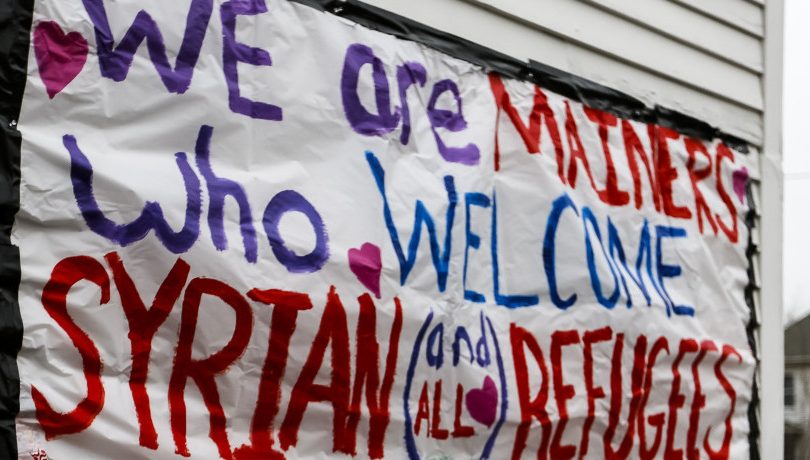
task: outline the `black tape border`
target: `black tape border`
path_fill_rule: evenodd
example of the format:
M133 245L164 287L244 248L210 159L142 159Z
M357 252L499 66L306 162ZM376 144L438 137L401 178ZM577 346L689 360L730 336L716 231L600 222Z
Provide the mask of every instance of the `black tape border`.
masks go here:
M744 220L745 225L748 230L748 238L746 250L746 257L748 264L747 273L748 281L744 292L745 300L750 312L750 317L746 329L747 337L752 354L757 360L756 368L759 369L759 356L756 335L760 325L755 299L757 288L755 280L754 257L757 252L757 247L754 242L753 233L756 227L757 215L752 184L749 180L746 189L746 199L749 204L749 208ZM756 375L754 375L751 400L747 412L749 424L749 452L751 460L760 460L759 440L761 435L757 410L760 405L759 390ZM782 423L781 419L778 423Z
M20 161L21 133L17 130L17 121L21 106L26 79L31 25L34 4L34 0L4 0L0 5L0 458L18 458L15 423L19 408L20 379L16 359L22 343L23 327L18 304L18 294L20 279L19 249L11 244L11 231L19 205Z
M10 243L10 234L19 205L20 159L21 136L16 127L24 92L34 0L4 0L0 5L0 458L17 458L15 422L19 409L19 390L20 382L16 359L21 346L23 329L18 302L20 275L19 250ZM485 69L508 77L530 82L587 105L629 119L661 125L698 139L709 140L718 138L739 152L748 153L747 142L695 118L661 106L648 107L638 99L605 86L535 61L523 62L483 46L356 0L290 0L346 19L381 32L428 46L449 55L478 65ZM744 295L752 314L747 330L752 353L757 356L755 333L759 325L754 302L755 285L753 267L755 248L751 235L756 223L753 196L750 185L747 194L752 207L744 221L750 232L747 251L749 281ZM755 380L748 410L750 455L752 459L759 459L758 388Z

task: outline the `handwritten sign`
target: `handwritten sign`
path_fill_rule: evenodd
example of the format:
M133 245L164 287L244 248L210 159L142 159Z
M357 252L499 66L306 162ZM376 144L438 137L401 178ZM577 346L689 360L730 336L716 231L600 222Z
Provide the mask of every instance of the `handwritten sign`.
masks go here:
M20 305L26 332L18 361L22 379L21 411L17 423L20 458L146 458L255 459L333 456L337 458L740 458L748 455L748 412L755 361L745 335L748 228L743 224L750 159L718 140L699 140L662 126L621 118L531 84L503 77L413 42L401 40L302 5L279 0L191 0L187 2L74 0L36 3L28 78L19 126L22 136L21 209L12 235L21 252Z

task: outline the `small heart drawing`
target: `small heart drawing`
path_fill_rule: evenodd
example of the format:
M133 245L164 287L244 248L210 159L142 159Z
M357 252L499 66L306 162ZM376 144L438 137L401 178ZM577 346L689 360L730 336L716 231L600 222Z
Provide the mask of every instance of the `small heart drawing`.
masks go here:
M732 178L733 184L733 188L735 193L738 197L740 202L743 202L746 190L746 188L749 178L749 174L747 168L743 166L742 168L738 170L733 172Z
M487 375L480 389L476 388L472 389L466 394L465 401L467 409L474 420L489 427L494 423L496 417L498 398L498 391L494 381Z
M88 51L88 44L84 37L76 31L65 34L57 23L52 21L44 21L36 25L33 38L35 56L39 69L39 74L46 88L50 100L71 82L81 71L87 59Z
M349 267L363 285L375 294L376 298L380 298L380 278L382 266L380 248L372 243L364 243L359 249L353 248L349 249L348 253Z

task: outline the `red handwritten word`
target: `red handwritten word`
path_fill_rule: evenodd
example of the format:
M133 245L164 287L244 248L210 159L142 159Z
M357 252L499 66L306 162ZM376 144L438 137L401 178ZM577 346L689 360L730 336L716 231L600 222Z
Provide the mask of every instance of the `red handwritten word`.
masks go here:
M544 126L551 140L560 183L576 189L579 167L583 170L590 186L602 202L612 206L624 206L630 203L630 191L620 189L614 158L610 148L609 135L613 130L623 138L629 172L633 182L633 203L637 210L644 204L639 163L643 166L655 210L670 217L681 219L695 219L702 234L705 220L715 236L720 230L730 242L736 243L739 237L736 207L722 180L724 168L735 163L735 157L724 143L718 143L713 155L704 143L682 135L668 128L651 124L646 125L650 148L646 149L631 122L593 108L583 107L586 118L597 128L606 169L603 188L598 188L589 160L598 157L587 152L581 139L578 126L569 101L565 101L565 114L555 113L542 89L536 86L532 107L526 123L516 108L499 75L491 74L489 78L499 117L501 112L505 113L525 145L526 151L531 154L541 153L541 138ZM709 208L699 185L714 177L714 189L725 207L726 223L720 213ZM693 203L685 204L676 203L672 185L682 172L690 179ZM672 149L682 144L688 155L684 171L679 171L679 163L672 160ZM500 170L499 132L495 132L495 169ZM566 170L563 135L570 153Z
M709 340L700 342L686 337L676 346L663 337L656 339L648 349L648 338L642 334L636 339L629 385L622 381L627 369L622 365L625 336L607 327L588 331L566 330L553 332L550 341L549 364L537 339L529 330L512 324L510 332L520 411L520 419L512 452L512 459L522 458L534 420L541 426L537 459L560 459L585 458L590 451L589 441L595 416L596 401L606 398L605 388L596 383L593 347L600 343L614 343L609 369L600 369L609 373L609 411L604 432L601 456L607 459L623 459L629 457L637 439L639 459L653 459L662 448L666 459L699 459L704 454L713 460L729 458L733 430L732 419L737 403L737 394L723 370L730 357L742 364L742 356L731 345L719 345ZM705 406L707 398L699 370L701 363L711 354L714 360L713 377L722 392L715 396L728 399L728 410L724 425L721 445L715 450L709 439L714 426L706 429L701 442L699 432L701 411ZM568 403L576 398L585 398L587 410L578 446L562 442L569 418ZM582 351L582 371L585 393L578 393L563 371L563 351L570 348L570 354L580 347ZM693 356L690 369L694 389L690 406L684 407L688 396L682 387L682 361L688 356ZM646 413L653 392L669 391L668 412ZM550 387L553 388L554 402L559 418L554 425L548 411ZM688 426L685 445L676 446L676 428ZM540 383L531 386L529 369L539 369ZM626 412L628 417L622 422L624 394L632 394ZM681 409L688 409L688 424L678 424ZM619 426L625 427L623 439L614 439ZM647 436L648 427L655 429L652 444ZM666 387L666 372L672 377L670 386ZM671 367L665 367L670 357Z
M153 338L183 294L179 335L168 391L171 428L177 454L190 457L186 435L186 384L192 379L200 392L210 417L210 436L223 459L284 458L283 453L275 448L273 434L281 397L281 381L285 373L290 342L296 327L299 312L311 309L313 305L308 294L275 289L250 289L246 297L222 280L200 277L189 280L190 266L179 258L164 279L148 309L118 254L110 253L105 256L128 323L132 355L132 369L129 383L140 429L140 446L157 450L158 438L152 419L146 381ZM369 413L368 456L375 459L384 457L384 439L390 417L389 398L395 375L403 311L397 298L385 365L380 376L380 347L377 340L376 307L369 293L360 296L355 345L355 363L351 363L346 309L333 286L328 294L318 330L300 374L292 390L287 410L277 435L282 450L296 445L302 420L310 402L325 402L333 407L333 451L357 455L356 440L363 396ZM31 388L37 416L47 439L80 432L88 428L105 405L105 391L101 379L102 362L96 344L68 313L68 294L75 284L87 280L101 289L100 304L110 302L110 277L101 261L87 256L67 257L56 264L42 294L42 302L46 311L66 333L81 356L83 373L87 384L87 396L70 412L57 412L37 386ZM215 378L238 360L246 349L253 329L254 318L248 299L273 309L268 348L259 385L259 393L251 425L250 444L232 450L227 433L227 419ZM234 312L235 326L232 336L222 349L204 358L194 360L192 353L200 306L203 296L217 297ZM317 384L313 381L322 367L327 348L331 348L330 385Z

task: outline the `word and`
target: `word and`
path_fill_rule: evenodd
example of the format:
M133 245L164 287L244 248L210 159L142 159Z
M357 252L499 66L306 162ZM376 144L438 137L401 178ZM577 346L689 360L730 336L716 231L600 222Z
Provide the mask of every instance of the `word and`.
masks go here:
M406 448L410 458L416 460L420 458L417 442L422 437L440 441L474 437L482 441L480 458L489 458L498 435L505 420L508 407L508 389L501 347L491 320L483 312L479 313L479 336L471 336L467 327L460 325L452 329L439 320L434 322L434 312L427 316L416 337L407 372L403 396L406 431L405 436ZM445 411L442 407L443 384L447 381L456 380L452 430L443 426L442 416ZM445 360L445 350L453 350L449 360ZM473 441L467 440L468 445L473 446Z

